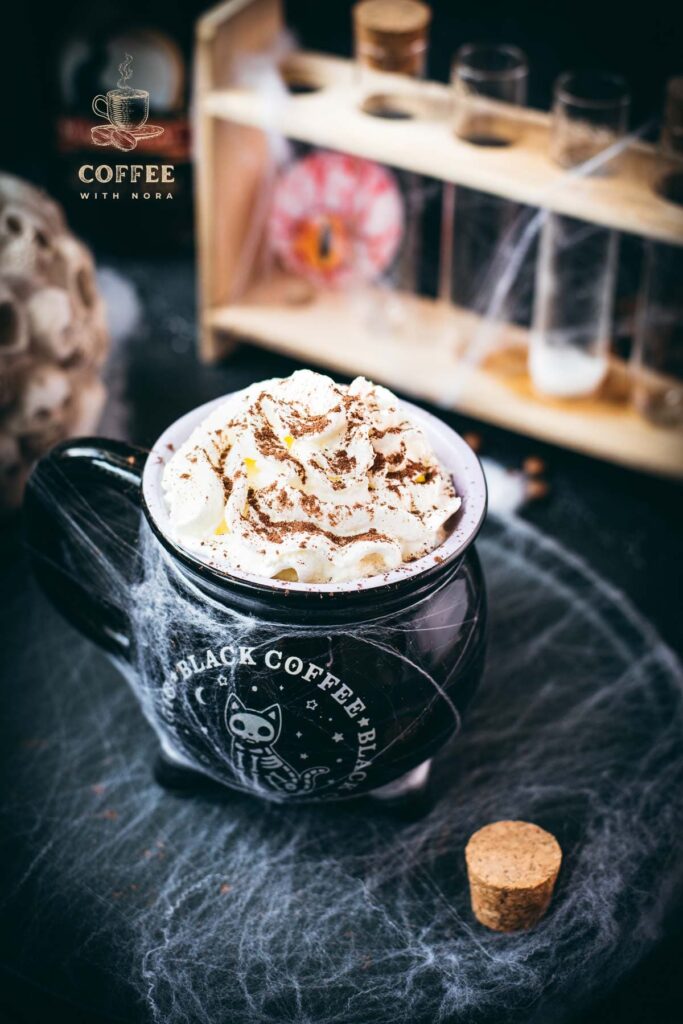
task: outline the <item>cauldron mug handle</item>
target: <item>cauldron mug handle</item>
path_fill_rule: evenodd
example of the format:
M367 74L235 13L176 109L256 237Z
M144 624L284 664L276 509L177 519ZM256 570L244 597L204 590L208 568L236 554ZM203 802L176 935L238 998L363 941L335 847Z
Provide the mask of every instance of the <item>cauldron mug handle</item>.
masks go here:
M28 482L24 504L25 535L36 575L43 589L60 612L85 635L119 658L129 659L131 636L124 591L135 579L138 565L138 538L141 514L142 473L148 452L123 442L95 437L86 437L59 443L38 462Z

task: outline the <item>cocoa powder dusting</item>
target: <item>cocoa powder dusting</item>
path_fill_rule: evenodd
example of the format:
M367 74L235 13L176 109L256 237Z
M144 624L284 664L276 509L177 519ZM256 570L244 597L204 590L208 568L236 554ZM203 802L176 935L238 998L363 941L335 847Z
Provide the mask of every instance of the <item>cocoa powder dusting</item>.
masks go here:
M355 457L349 455L344 449L327 458L330 468L334 474L340 474L352 472L356 465L356 461Z
M259 429L254 431L254 436L258 450L264 457L272 457L278 460L291 462L294 466L303 483L306 483L306 473L303 466L288 450L284 443L278 439L265 416L260 399L253 406L259 416L262 424Z
M319 415L306 418L300 417L293 422L289 423L290 432L294 438L298 438L310 434L319 434L324 432L330 425L330 421L328 417L324 415Z
M306 513L312 516L320 516L322 512L320 501L315 495L309 494L305 494L301 496L301 505Z
M375 474L381 473L384 469L386 465L386 459L384 455L380 452L376 452L375 457L373 463L371 467L371 472Z
M424 476L424 484L432 479L436 472L435 468L420 462L410 460L399 469L390 471L386 473L386 480L396 480L402 482L408 479L412 480L419 476Z
M424 497L434 498L430 491L420 493L420 486L441 478L441 469L428 454L411 459L412 449L409 434L404 435L405 425L385 427L384 407L371 395L348 395L339 390L339 402L321 415L262 391L243 414L227 426L212 431L212 439L205 449L197 445L189 459L196 463L198 457L205 458L220 481L226 502L239 492L238 530L245 530L261 556L266 557L268 546L288 543L294 549L321 547L317 538L329 541L329 548L319 554L334 564L334 550L363 542L397 544L399 539L380 532L375 525L346 537L336 532L381 523L385 511L398 509L423 523L427 514ZM225 475L227 460L238 425L252 437L229 480ZM285 471L271 465L265 474L272 481L263 487L262 458L288 465ZM323 500L315 493L306 493L319 472L326 496ZM328 433L342 412L346 422L337 437ZM381 445L396 449L388 452L376 449L389 434L396 438ZM241 497L245 479L251 482L254 486L248 486L245 506ZM358 487L361 498L348 503L348 496ZM328 432L326 441L317 444L314 437ZM293 446L293 439L308 439L312 441ZM364 439L369 437L373 449L369 450ZM309 466L314 469L306 487ZM192 478L190 472L181 474L181 479ZM299 511L302 518L288 519ZM448 482L444 479L444 491L449 492ZM403 562L420 556L414 553ZM362 511L369 514L359 517L355 514Z
M255 491L250 490L247 499L248 506L253 511L258 523L251 520L253 529L271 543L281 543L289 536L300 533L323 536L339 547L343 547L349 544L364 541L379 541L390 542L389 538L385 535L372 528L364 532L348 536L339 536L313 523L303 520L281 521L274 521L265 510L261 508Z
M284 487L282 487L278 492L276 499L277 504L280 509L292 507L292 502Z

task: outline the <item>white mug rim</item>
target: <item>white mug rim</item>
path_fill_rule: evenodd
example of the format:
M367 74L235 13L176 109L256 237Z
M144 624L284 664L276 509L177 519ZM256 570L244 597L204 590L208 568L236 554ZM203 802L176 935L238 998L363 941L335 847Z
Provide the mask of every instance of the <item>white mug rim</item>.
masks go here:
M401 408L424 429L441 463L452 474L457 492L462 501L453 529L441 544L431 552L414 561L377 575L340 583L309 583L278 580L234 569L227 570L202 560L192 548L184 547L172 535L161 481L164 467L175 451L198 425L219 405L238 398L247 388L218 397L194 408L167 426L152 447L143 471L142 490L145 507L156 529L163 538L167 546L212 574L224 578L226 583L239 582L281 593L349 594L377 589L418 577L429 570L453 561L463 554L475 538L485 519L487 504L487 489L483 470L478 458L463 438L442 420L410 402L399 400ZM444 457L444 450L448 451L452 458Z

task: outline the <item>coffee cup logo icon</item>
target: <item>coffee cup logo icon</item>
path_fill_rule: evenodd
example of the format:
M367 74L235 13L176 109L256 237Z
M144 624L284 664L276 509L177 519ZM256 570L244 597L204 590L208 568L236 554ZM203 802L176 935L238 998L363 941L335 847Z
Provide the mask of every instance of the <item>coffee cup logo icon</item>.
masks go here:
M114 127L124 130L134 130L143 126L147 121L149 114L149 93L143 90L125 89L118 88L107 92L106 96L102 95L96 96L92 105L93 111L100 116L106 118Z
M149 112L149 91L135 88L128 84L133 74L132 67L133 57L127 53L124 60L119 66L120 78L115 89L111 89L105 94L99 94L93 99L92 109L95 114L109 122L105 125L99 125L91 129L92 140L96 145L113 147L125 151L129 151L135 149L140 139L147 139L163 134L163 127L148 124Z

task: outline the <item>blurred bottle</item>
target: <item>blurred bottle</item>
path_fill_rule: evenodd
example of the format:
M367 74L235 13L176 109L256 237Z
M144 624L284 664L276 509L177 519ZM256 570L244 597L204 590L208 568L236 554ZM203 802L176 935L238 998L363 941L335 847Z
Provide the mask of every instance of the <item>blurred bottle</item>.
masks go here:
M73 9L55 60L54 117L58 163L54 189L67 208L70 221L101 250L131 254L147 254L187 246L192 239L192 183L190 158L189 103L190 73L194 18L203 4L166 0L106 0L95 5L85 3ZM163 133L140 139L130 152L94 143L90 129L105 123L92 112L93 98L117 87L119 67L128 53L133 57L131 86L149 91L149 124L163 128ZM137 188L128 183L86 184L78 178L82 164L119 164L173 164L173 180L161 187L138 182ZM131 199L131 192L150 193L149 199ZM119 192L119 200L103 197L103 192ZM151 198L160 190L163 199Z

